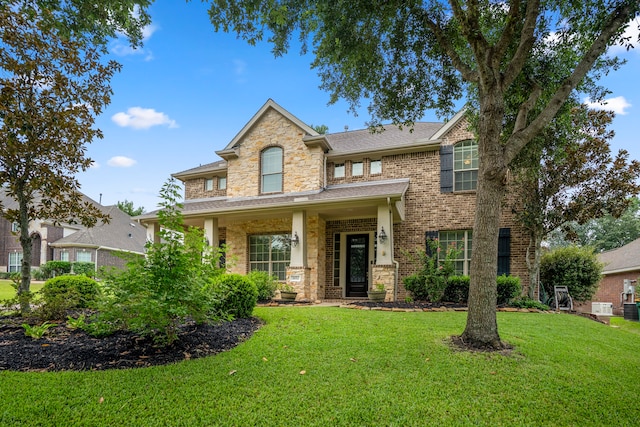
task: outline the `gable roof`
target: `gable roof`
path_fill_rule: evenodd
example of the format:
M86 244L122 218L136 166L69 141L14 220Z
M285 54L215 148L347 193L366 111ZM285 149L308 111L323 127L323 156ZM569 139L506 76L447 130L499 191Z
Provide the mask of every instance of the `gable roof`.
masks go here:
M233 155L233 149L238 146L239 143L244 137L269 109L273 109L299 127L310 136L315 136L319 135L318 132L289 112L271 99L268 99L267 101L240 131L227 145L224 149L215 152L223 158L228 155Z
M640 270L640 238L639 238L619 248L597 254L599 261L604 263L603 274L609 274L618 273L636 270Z
M110 223L98 223L93 227L78 231L54 242L49 245L57 248L67 247L81 247L100 248L112 250L119 250L144 254L144 246L146 242L146 229L133 221L130 216L123 212L115 205L111 206L105 207L104 211L111 217Z
M174 173L171 176L181 180L192 178L200 175L224 171L227 169L227 162L224 160L221 160L214 162L203 165L185 170L180 172Z

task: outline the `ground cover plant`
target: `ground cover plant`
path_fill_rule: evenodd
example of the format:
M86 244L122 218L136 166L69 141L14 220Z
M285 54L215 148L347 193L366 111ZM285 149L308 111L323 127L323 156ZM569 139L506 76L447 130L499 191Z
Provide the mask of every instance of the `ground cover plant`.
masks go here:
M230 351L209 357L149 368L90 372L0 372L0 426L100 426L123 425L149 426L282 425L303 426L404 425L601 425L615 421L615 425L636 425L640 415L640 405L635 404L640 393L640 338L635 334L573 315L538 313L497 313L503 339L515 347L510 353L463 352L451 348L448 337L459 332L466 319L465 312L404 313L315 307L257 308L254 313L265 323L253 336Z

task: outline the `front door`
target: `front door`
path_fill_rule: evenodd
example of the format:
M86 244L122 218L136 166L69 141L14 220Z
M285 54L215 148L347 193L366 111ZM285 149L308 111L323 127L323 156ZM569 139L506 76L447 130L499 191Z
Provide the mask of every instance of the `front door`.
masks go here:
M367 297L368 282L369 244L369 234L346 235L346 255L347 259L346 266L346 297Z

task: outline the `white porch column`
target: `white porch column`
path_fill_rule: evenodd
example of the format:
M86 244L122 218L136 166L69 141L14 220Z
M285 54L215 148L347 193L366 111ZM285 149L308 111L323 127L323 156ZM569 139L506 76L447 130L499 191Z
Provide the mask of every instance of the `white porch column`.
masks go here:
M297 245L291 244L291 260L290 265L294 267L307 267L307 242L306 211L295 211L292 216L292 229L291 233L292 241L298 241Z
M147 237L147 241L149 241L153 243L160 243L160 228L159 223L150 223L146 224Z
M377 233L378 239L376 256L378 265L391 265L393 260L393 248L391 247L393 240L392 236L393 228L391 214L388 206L386 205L379 205L377 213ZM386 239L381 242L381 235L386 235Z
M219 246L219 238L218 217L212 217L204 220L204 224L205 236L208 242L210 247L214 247L215 248Z

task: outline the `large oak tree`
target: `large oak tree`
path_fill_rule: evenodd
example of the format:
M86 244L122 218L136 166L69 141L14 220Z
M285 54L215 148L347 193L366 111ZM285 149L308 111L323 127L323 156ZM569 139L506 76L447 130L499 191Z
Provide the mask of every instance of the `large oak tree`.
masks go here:
M29 0L2 0L0 7L0 191L17 202L15 208L0 208L2 216L19 225L19 239L22 249L21 279L18 291L22 312L29 310L28 296L30 285L32 238L29 232L29 224L36 219L47 219L57 222L78 222L90 227L98 220L108 220L101 210L80 194L76 173L90 167L92 160L86 156L86 144L103 135L94 125L95 118L109 102L111 94L110 79L121 67L116 62L103 59L108 38L123 30L134 44L140 43L141 25L147 22L146 14L134 10L137 2L122 0L106 4L101 2Z
M468 319L462 338L468 345L502 347L496 320L496 272L499 223L510 164L522 149L547 126L567 99L585 80L594 66L615 66L616 62L603 57L611 44L629 42L622 39L623 30L638 13L640 4L637 0L500 0L440 0L210 0L209 15L215 28L235 32L252 44L267 36L277 56L286 53L293 38L298 37L304 53L311 46L315 57L312 66L318 69L323 82L322 87L330 92L332 102L344 97L356 109L362 100L369 100L369 110L374 120L416 121L430 108L449 114L457 101L470 89L477 102L477 119L475 123L479 148L479 165ZM518 107L514 118L508 114L516 103ZM559 58L551 68L548 58ZM527 92L517 89L523 84L527 86ZM591 93L594 100L603 94Z

